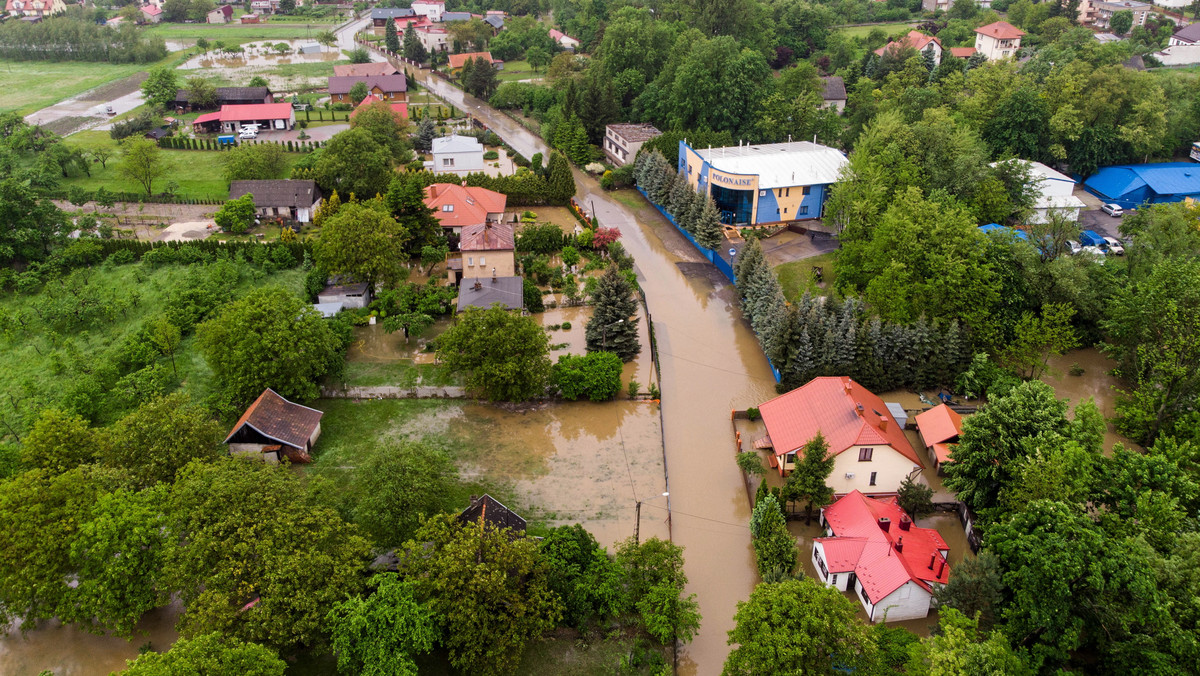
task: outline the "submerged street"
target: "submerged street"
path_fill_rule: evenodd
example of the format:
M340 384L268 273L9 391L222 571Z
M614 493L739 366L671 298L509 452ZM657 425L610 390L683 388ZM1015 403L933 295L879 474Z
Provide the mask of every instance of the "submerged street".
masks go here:
M719 674L728 650L726 633L732 626L737 601L747 599L758 580L748 528L750 508L740 472L734 462L730 409L752 407L773 396L775 383L754 335L742 317L732 285L657 213L651 222L639 222L631 209L600 189L596 180L576 170L577 199L598 216L602 226L619 228L625 248L635 259L658 341L663 396L662 407L673 540L684 548L689 591L697 595L703 620L698 637L680 652L679 674ZM410 75L436 95L477 117L523 156L549 151L544 142L512 119L424 71L409 68ZM666 500L652 500L643 504L643 519L666 516Z

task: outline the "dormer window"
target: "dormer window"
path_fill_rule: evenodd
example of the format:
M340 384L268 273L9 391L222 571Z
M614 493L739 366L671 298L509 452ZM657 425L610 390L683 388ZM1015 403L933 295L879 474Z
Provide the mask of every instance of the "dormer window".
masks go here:
M442 211L445 212L453 212L454 210L454 205L452 204L444 204L446 205L442 205Z

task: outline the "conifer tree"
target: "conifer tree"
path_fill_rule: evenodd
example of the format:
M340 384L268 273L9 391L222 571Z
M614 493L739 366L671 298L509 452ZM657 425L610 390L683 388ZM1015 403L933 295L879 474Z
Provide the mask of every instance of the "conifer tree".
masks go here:
M755 504L750 523L757 565L761 577L776 576L789 577L796 568L797 552L795 539L787 529L785 517L774 495L768 495Z
M681 216L676 218L677 224L684 230L690 234L694 234L696 223L703 209L703 195L693 190L688 190L689 195L686 206L682 210Z
M322 203L317 209L313 219L314 225L319 226L327 219L335 215L340 209L341 205L341 201L335 189L330 196L322 202Z
M409 22L404 34L403 49L404 58L417 63L422 63L428 58L428 54L424 46L416 35L413 22Z
M816 437L805 444L792 472L788 477L783 490L786 501L802 501L806 503L806 525L810 523L814 511L831 503L834 493L833 489L827 485L827 481L834 468L836 457L828 453L828 444L823 435L819 432Z
M677 222L681 219L687 208L690 203L690 196L692 192L685 176L679 172L674 176L668 196L668 211Z
M707 196L702 196L702 210L695 222L695 227L693 234L699 244L706 248L714 250L722 243L722 233L720 215L714 200Z
M437 132L436 125L431 117L426 116L419 122L413 144L415 149L422 152L430 152L433 140L437 137Z
M655 193L652 195L653 201L664 209L669 209L669 202L670 194L675 185L676 172L668 167L664 161L659 171L662 177L657 184Z
M657 192L659 184L664 177L659 168L659 158L665 166L665 158L661 158L661 153L656 151L647 157L646 163L643 169L642 175L639 181L639 185L646 194L653 202L654 196Z
M586 344L589 352L602 350L615 353L625 362L632 360L640 351L637 328L637 302L634 298L634 289L614 264L609 266L600 278L593 300L595 305L594 312L586 327Z
M575 181L568 161L561 153L553 152L550 157L547 170L547 197L552 203L565 204L575 195L576 189Z
M396 53L400 52L400 41L394 21L390 19L386 21L385 30L385 42L386 48L389 52Z

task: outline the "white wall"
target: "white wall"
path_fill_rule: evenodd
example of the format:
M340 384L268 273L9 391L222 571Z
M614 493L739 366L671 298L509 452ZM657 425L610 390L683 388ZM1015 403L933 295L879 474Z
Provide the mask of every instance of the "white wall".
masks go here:
M828 484L837 494L844 494L856 489L864 493L885 493L896 492L903 481L918 465L889 446L877 445L873 447L872 460L862 462L858 460L860 447L856 446L848 449L836 456L834 469L828 480ZM870 474L876 472L876 485L870 485ZM847 473L854 474L853 478L845 478Z
M442 153L433 153L434 173L452 173L463 176L473 172L480 172L484 170L483 150L482 145L478 151L470 152ZM443 159L453 159L453 166L445 166Z
M1181 45L1171 46L1161 51L1154 54L1163 64L1168 66L1189 65L1200 63L1200 44L1195 45Z
M932 595L917 583L910 580L883 599L873 604L867 611L873 622L881 622L885 621L892 622L924 618L928 616Z
M822 582L841 591L847 591L851 573L843 571L829 571L827 576L822 574L822 570L821 566L818 562L818 558L824 561L828 571L828 561L824 548L823 543L818 542L814 542L813 547L812 564Z

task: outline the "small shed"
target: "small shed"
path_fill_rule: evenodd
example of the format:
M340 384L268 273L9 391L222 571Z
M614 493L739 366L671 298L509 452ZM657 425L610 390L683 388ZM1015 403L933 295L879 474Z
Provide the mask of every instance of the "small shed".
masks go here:
M311 463L311 450L321 431L320 421L324 412L291 402L268 388L246 409L224 441L232 455L239 456L257 457L275 464L285 458L294 463Z
M325 318L331 318L335 316L343 309L344 305L342 302L324 302L320 303L315 303L312 307L320 313Z
M366 283L349 283L345 284L329 284L318 295L318 305L340 303L339 311L342 308L352 308L357 309L367 307L371 301L372 297L370 286Z
M495 528L507 528L516 535L523 534L526 528L526 520L489 495L485 494L481 496L472 496L470 505L456 517L460 523L481 525L488 524Z
M523 278L519 276L510 277L484 277L476 278L472 283L462 284L460 287L457 308L458 312L462 312L471 307L487 309L498 303L507 310L520 310L524 308L523 293Z

